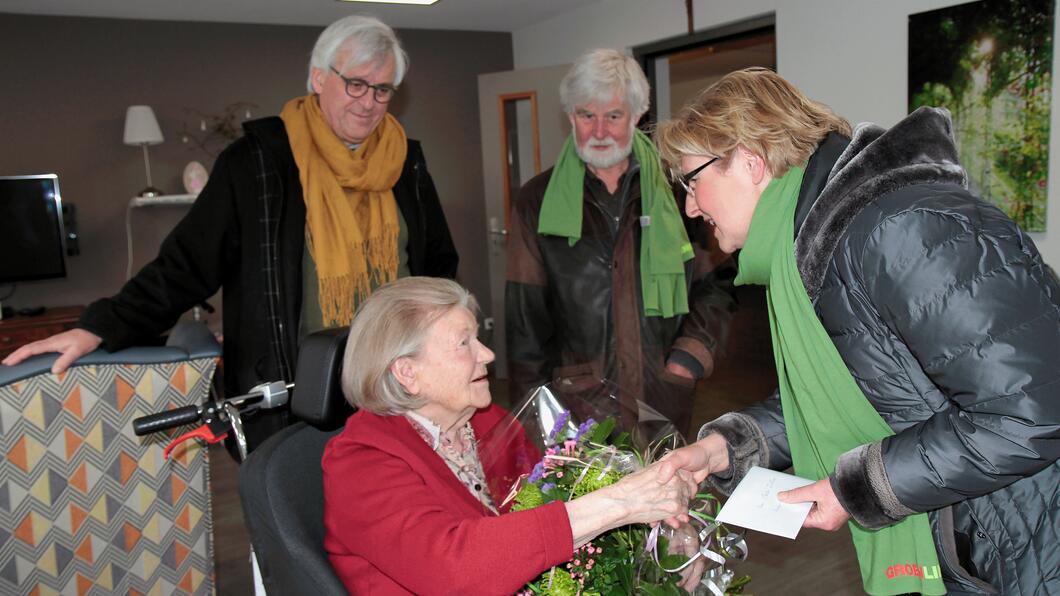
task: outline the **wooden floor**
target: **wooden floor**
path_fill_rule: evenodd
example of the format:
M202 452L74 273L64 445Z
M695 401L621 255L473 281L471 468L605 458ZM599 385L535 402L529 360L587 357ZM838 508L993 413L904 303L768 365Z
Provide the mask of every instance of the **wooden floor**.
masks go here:
M748 560L735 568L738 575L749 574L753 578L745 593L757 595L863 595L858 568L848 529L832 533L815 530L803 530L795 541L750 531L745 535L750 553ZM740 287L738 294L741 306L734 324L726 355L718 362L715 373L708 382L700 383L694 411L694 428L726 412L742 408L763 398L773 391L776 383L762 292ZM248 543L237 492L236 465L222 448L214 447L211 452L216 580L218 593L222 596L252 594ZM498 402L508 401L503 382L493 388Z
M238 492L238 467L226 450L219 444L210 448L211 486L213 498L214 553L217 595L226 596L237 596L254 594L249 558L249 539L244 523Z

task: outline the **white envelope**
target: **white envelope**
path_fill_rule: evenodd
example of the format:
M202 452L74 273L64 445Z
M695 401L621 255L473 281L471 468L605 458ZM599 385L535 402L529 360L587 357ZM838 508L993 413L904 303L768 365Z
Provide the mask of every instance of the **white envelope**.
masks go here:
M754 466L750 470L732 493L717 516L719 522L794 539L797 535L812 506L812 502L794 504L782 503L777 498L778 492L813 484L815 481L760 467Z

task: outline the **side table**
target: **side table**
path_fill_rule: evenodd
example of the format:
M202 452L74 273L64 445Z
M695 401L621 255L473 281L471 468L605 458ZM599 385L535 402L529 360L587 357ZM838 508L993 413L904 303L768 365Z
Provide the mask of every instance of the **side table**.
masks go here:
M17 316L0 320L0 358L5 357L19 347L30 342L46 338L50 336L72 328L84 310L84 306L51 307L39 316Z

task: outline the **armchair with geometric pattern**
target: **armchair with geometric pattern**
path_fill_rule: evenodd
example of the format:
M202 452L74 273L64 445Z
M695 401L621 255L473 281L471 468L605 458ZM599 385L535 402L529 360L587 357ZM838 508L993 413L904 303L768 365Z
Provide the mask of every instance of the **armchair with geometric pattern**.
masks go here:
M166 346L87 354L59 376L49 372L56 355L39 355L13 367L0 366L0 594L212 594L214 590L213 552L208 451L197 442L187 441L168 462L161 456L168 435L136 437L131 427L134 418L172 408L206 401L221 349L202 324L182 323L175 327Z

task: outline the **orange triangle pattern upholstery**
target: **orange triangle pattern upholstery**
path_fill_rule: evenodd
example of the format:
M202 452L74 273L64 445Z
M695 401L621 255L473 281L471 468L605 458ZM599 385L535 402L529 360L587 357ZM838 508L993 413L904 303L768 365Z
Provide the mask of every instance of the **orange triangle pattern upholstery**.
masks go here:
M201 403L207 396L217 362L213 357L158 364L116 364L75 366L59 376L48 372L0 387L0 594L213 594L214 579L207 450L194 441L176 449L170 462L162 459L164 443L187 427L153 437L136 437L132 430L132 419L172 407Z

